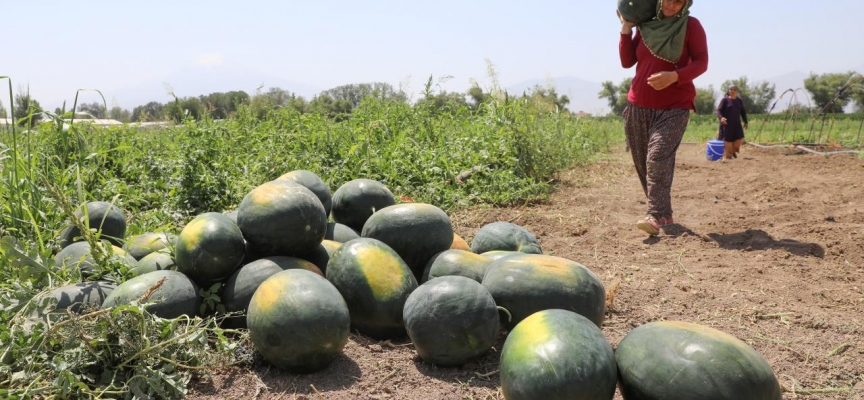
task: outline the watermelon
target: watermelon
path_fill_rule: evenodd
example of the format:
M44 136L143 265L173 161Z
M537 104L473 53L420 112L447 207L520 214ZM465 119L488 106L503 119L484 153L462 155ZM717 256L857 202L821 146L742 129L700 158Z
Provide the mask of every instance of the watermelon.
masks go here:
M479 254L493 260L497 260L504 257L512 255L518 255L527 254L518 251L496 250L489 251Z
M438 207L422 203L403 203L384 208L370 216L366 222L361 233L362 237L377 239L385 243L398 253L415 275L416 280L420 281L427 263L432 256L448 249L452 243L454 234L450 220L446 213Z
M490 258L467 251L455 249L451 249L440 253L431 258L428 263L424 272L422 281L425 282L428 280L444 276L456 275L466 277L481 283L488 266L494 261Z
M332 222L327 223L327 230L325 234L325 240L331 240L337 242L343 243L349 240L359 238L360 234L351 228L346 225L338 223Z
M171 255L161 251L157 251L149 254L140 260L138 262L136 266L130 270L130 274L132 277L159 270L173 269L176 270L176 264Z
M454 234L453 240L451 244L450 249L456 249L468 251L472 251L468 243L459 235L455 233Z
M480 254L486 252L495 250L516 251L531 254L543 254L539 243L532 233L523 227L512 223L500 221L484 225L475 235L471 244L471 250L476 253Z
M77 314L87 307L92 307L99 308L110 294L117 286L107 281L95 281L68 285L56 288L47 294L48 297L54 297L57 301L55 311L65 314L67 309L73 313Z
M524 319L509 333L502 350L500 365L501 388L506 400L595 400L612 399L616 390L617 374L615 358L612 348L599 328L591 321L580 315L566 310L552 309L535 313ZM687 399L703 399L694 396ZM647 368L653 366L645 362Z
M658 399L753 400L778 400L782 398L780 385L771 367L759 353L747 344L731 335L712 328L693 323L676 321L661 321L646 324L631 330L619 343L615 355L619 371L621 393L626 400Z
M271 256L296 256L312 252L324 238L327 222L327 215L321 202L315 194L305 187L291 181L284 180L267 182L255 188L245 196L238 208L237 222L245 238L249 243L250 252L257 258Z
M107 240L117 246L122 246L122 241L125 237L127 225L123 211L119 208L108 202L97 201L95 202L88 202L83 209L76 210L74 214L75 218L80 221L91 230L95 229L99 234L99 240ZM61 249L75 242L82 241L81 232L77 225L72 224L66 227L60 234L58 239L58 243Z
M474 280L460 276L446 276L431 280L418 287L408 298L405 303L403 313L405 326L418 354L423 360L439 366L459 366L486 353L492 346L500 332L498 311L494 299L482 285Z
M243 266L229 277L221 291L221 299L226 313L246 313L250 301L256 289L269 277L281 271L293 269L304 269L322 276L324 275L316 266L309 262L298 258L282 256L274 256L253 261ZM246 328L246 316L231 316L225 319L226 326L238 328Z
M417 282L407 265L394 250L379 240L368 238L358 238L344 243L332 256L327 266L326 277L341 293L349 307L352 327L360 332L377 339L385 339L405 335L405 328L403 322L403 309L406 299L417 287Z
M657 16L660 9L660 3L656 0L618 0L617 9L621 13L625 20L639 24L652 20Z
M138 261L155 251L164 250L170 250L174 245L177 238L176 235L162 232L148 232L132 237L124 244L123 248Z
M144 294L154 288L146 302L151 304L146 307L147 311L158 317L169 319L175 318L185 315L192 317L198 315L201 304L198 287L194 282L181 272L170 270L161 270L144 274L128 280L115 288L102 304L103 309L129 303L140 300Z
M92 254L91 247L88 242L75 242L65 247L55 255L55 268L79 268L83 277L89 277L99 268ZM109 262L117 263L126 265L130 269L134 268L137 264L135 259L121 248L116 246L111 245L111 250L113 254L110 257ZM100 245L109 245L108 242L101 242Z
M178 270L190 278L202 287L208 287L215 283L224 281L239 267L244 258L246 247L242 233L236 224L228 217L221 213L209 212L197 216L184 227L177 239L174 260Z
M340 354L348 339L351 321L348 307L339 292L333 285L321 276L306 270L294 269L279 272L269 277L257 288L249 304L247 323L253 345L270 364L286 370L303 373L314 372L327 366Z
M523 319L536 312L548 309L562 309L572 311L584 316L600 327L605 317L605 290L599 279L583 265L560 257L532 254L504 256L490 264L484 277L482 283L492 295L498 305L508 310L512 316L512 320L506 324L510 329Z
M334 221L345 225L358 232L362 231L365 222L374 212L395 204L395 200L391 191L383 183L373 180L360 178L345 183L334 192L332 200L333 204L331 213Z
M326 273L326 268L332 255L343 243L325 239L312 253L299 257L314 264L322 273Z
M295 170L282 175L275 180L291 181L307 188L318 197L324 208L325 214L329 216L332 206L331 192L329 187L319 176L312 172L307 170Z

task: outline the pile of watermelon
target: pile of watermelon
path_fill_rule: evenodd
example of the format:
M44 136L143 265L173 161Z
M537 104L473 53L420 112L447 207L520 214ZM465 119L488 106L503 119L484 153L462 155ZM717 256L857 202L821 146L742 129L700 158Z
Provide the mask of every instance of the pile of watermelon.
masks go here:
M460 366L487 353L504 329L508 334L501 353L500 372L502 391L507 399L611 399L618 386L625 399L780 399L780 386L770 366L753 348L731 336L708 327L684 322L655 322L633 329L614 350L601 331L605 314L605 287L593 272L575 261L544 254L533 233L510 222L493 222L478 229L470 244L455 233L447 213L432 204L400 202L382 182L361 178L346 183L332 193L326 183L311 171L297 170L252 189L233 212L207 212L192 219L179 234L152 232L126 239L123 212L109 203L91 202L79 216L110 246L115 262L125 265L133 277L116 287L104 282L89 282L60 288L52 292L60 309L84 303L105 307L139 301L146 295L147 311L161 318L202 315L201 288L217 288L225 314L224 325L248 330L254 347L271 365L296 373L319 371L341 355L351 330L381 340L408 336L422 360L443 367ZM93 273L94 265L88 242L79 241L80 231L70 227L62 234L55 263L81 269L83 277Z

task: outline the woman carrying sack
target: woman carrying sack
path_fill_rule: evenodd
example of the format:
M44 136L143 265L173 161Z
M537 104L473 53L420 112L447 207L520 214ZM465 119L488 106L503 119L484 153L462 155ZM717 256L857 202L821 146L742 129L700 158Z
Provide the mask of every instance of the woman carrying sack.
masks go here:
M663 227L672 223L671 191L677 151L689 121L690 111L695 109L696 90L693 80L707 71L708 57L706 35L701 23L689 14L693 0L619 1L618 14L621 24L619 51L622 68L637 67L628 95L629 104L624 111L625 133L637 173L648 201L647 216L637 222L637 228L651 235L658 235ZM634 37L633 27L639 27Z

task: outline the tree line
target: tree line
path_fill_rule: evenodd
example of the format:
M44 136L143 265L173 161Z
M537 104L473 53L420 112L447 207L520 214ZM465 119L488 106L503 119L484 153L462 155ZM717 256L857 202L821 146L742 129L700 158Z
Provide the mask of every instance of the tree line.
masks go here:
M179 97L169 92L175 100L164 103L154 101L134 108L130 111L116 106L108 109L104 103L95 102L78 104L75 112L88 113L99 120L108 118L127 123L158 121L170 121L179 122L186 118L198 119L202 118L225 119L236 113L240 107L249 107L258 117L263 118L272 110L289 107L302 113L318 113L336 120L346 119L363 99L370 96L391 101L406 103L410 100L405 92L382 82L343 85L323 91L310 100L284 89L276 87L250 95L243 91L217 92L199 96ZM553 87L536 86L520 95L513 96L499 89L487 90L474 81L466 92L449 92L442 90L433 90L433 79L431 75L414 106L441 111L456 111L463 107L475 110L494 97L530 100L543 105L550 111L565 112L570 101L567 95L559 95ZM848 105L854 104L858 112L864 112L864 77L854 72L811 75L804 81L804 88L813 100L813 104L795 104L785 112L844 113ZM719 89L724 94L730 86L735 84L749 114L769 113L777 103L777 91L775 85L767 82L750 82L746 76L725 81ZM14 98L14 113L11 117L21 125L38 123L44 115L40 103L30 95L29 90L20 88ZM604 81L597 98L606 99L613 115L619 115L627 105L627 95L633 78L626 78L617 85L610 81ZM714 86L698 88L695 103L696 112L700 114L714 114L719 99ZM71 112L58 108L54 112L54 116L71 117ZM0 99L0 118L8 118L7 112Z
M813 100L813 104L795 104L785 112L844 113L847 106L853 103L857 112L864 112L864 77L852 71L844 73L812 74L804 80L804 88ZM726 80L720 87L721 96L727 92L728 88L734 85L739 88L739 95L748 113L755 114L763 114L772 111L778 100L775 84L764 82L750 82L746 75L736 79ZM598 98L607 100L613 114L620 115L628 104L627 97L633 78L626 78L617 85L610 81L602 82L602 89L598 94ZM714 114L719 100L715 88L711 84L706 88L698 88L695 102L696 114ZM794 90L785 90L781 95Z

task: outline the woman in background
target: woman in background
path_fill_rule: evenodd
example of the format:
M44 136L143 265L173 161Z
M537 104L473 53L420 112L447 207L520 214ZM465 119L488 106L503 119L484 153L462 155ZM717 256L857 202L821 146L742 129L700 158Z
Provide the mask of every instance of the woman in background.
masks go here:
M629 106L624 110L625 133L637 173L648 201L647 216L637 222L637 228L651 235L658 235L662 227L673 223L671 200L671 191L677 150L687 127L691 110L695 110L696 89L693 80L705 72L708 65L708 53L706 35L701 23L689 14L693 0L658 0L656 18L638 23L626 20L619 10L618 14L621 24L619 51L622 67L629 68L636 66L636 72L628 94ZM638 27L638 31L633 36L633 27Z
M720 131L718 140L724 140L724 153L723 160L728 160L737 157L744 139L744 130L748 128L748 120L745 108L742 100L739 96L738 86L733 85L729 87L726 95L720 102L717 109L717 114L720 124Z

